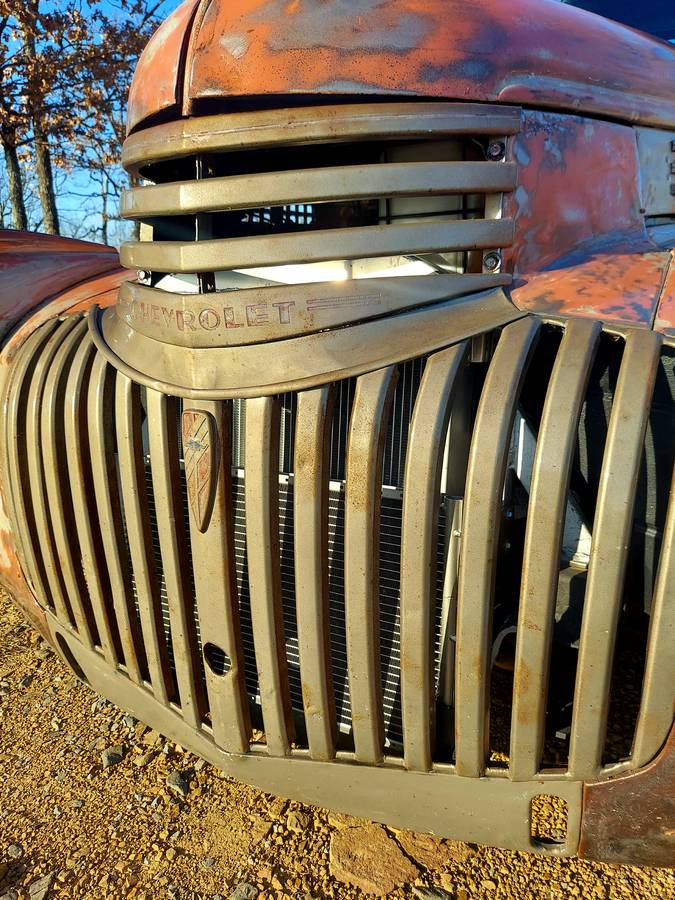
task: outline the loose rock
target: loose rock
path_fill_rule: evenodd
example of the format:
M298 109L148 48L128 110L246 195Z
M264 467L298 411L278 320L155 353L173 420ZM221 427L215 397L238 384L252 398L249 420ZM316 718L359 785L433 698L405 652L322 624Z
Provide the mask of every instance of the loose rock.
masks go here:
M179 794L184 797L188 795L190 791L190 778L188 773L177 770L173 770L166 779L166 783L168 787Z
M132 756L132 763L136 766L141 768L147 766L155 757L155 751L151 750L147 752L139 755Z
M420 900L453 900L453 895L442 889L434 887L435 888L421 887L413 887L413 895Z
M101 759L104 770L105 769L116 765L122 761L124 757L124 747L121 745L112 745L101 752Z
M20 845L16 844L11 844L7 849L7 855L12 859L17 859L21 857L23 853L23 849Z
M52 872L33 882L29 887L29 892L30 900L45 900L48 894L56 873Z
M259 896L259 892L257 888L249 883L242 883L235 887L233 891L230 894L229 900L255 900Z
M405 857L396 843L387 833L381 825L372 825L344 829L332 835L330 846L330 871L334 878L344 883L355 885L368 894L383 897L397 886L412 881L419 873L417 867Z
M289 831L296 833L302 833L308 829L310 825L310 819L308 815L295 809L288 814L287 821L287 827Z
M416 834L411 831L401 831L395 830L396 839L401 846L404 853L425 869L441 869L448 861L448 853L446 849L445 842L438 839L429 834Z

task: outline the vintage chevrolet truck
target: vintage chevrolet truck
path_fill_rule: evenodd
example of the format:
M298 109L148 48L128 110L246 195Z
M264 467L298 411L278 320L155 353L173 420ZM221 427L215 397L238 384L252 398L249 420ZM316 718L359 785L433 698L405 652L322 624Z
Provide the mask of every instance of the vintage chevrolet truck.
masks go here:
M0 234L1 580L27 616L91 688L229 773L268 791L408 828L534 852L657 865L675 862L675 496L672 491L675 417L675 46L589 12L547 0L185 0L160 28L137 65L122 159L133 184L122 200L122 216L140 223L139 237L116 252L84 242L10 232Z

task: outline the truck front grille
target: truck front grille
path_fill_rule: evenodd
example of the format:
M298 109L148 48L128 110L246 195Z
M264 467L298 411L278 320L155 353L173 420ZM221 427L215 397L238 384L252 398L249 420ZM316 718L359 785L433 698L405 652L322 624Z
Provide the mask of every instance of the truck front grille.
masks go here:
M643 765L658 751L672 722L673 502L659 514L665 536L654 583L642 689L628 752L613 757L605 747L607 717L621 674L612 676L617 629L628 599L624 595L644 460L653 454L654 384L672 372L673 356L656 334L636 329L617 336L584 319L556 325L527 316L497 331L408 362L295 393L236 401L179 399L137 383L112 367L95 347L85 319L73 317L42 324L25 343L13 363L5 417L4 482L23 566L38 596L66 632L226 751L244 753L264 740L258 750L275 757L304 752L317 759L333 759L341 746L359 762L378 765L399 753L406 768L422 773L439 767L461 776L593 778ZM577 670L558 669L553 644L561 582L572 577L583 583ZM496 637L509 629L515 636L512 692L506 706L506 741L501 758L490 754L500 719L494 704ZM566 678L571 692L569 730L553 759L544 737L554 692ZM534 437L533 457L528 465L526 441L512 454L514 432L528 425ZM574 531L582 481L589 543ZM610 372L611 402L598 404L598 383ZM662 475L672 470L672 444L658 450ZM189 453L204 453L201 471ZM606 411L605 427L590 412ZM191 486L185 472L201 472ZM516 598L504 615L504 598Z

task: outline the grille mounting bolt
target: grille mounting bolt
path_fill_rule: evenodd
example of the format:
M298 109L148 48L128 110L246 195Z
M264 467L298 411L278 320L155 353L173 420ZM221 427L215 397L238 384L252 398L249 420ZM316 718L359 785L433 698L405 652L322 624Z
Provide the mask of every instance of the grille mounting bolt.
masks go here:
M495 251L491 251L484 256L483 261L483 265L486 270L490 272L494 272L498 270L501 264L501 256L499 252Z
M505 143L502 141L492 141L487 148L487 156L489 160L496 161L500 160L504 157L506 150Z

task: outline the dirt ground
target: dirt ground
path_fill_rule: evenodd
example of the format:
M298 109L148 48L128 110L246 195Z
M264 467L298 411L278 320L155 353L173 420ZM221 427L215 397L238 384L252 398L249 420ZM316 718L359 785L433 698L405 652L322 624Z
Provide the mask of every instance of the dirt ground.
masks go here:
M556 860L403 833L271 797L228 778L112 706L81 685L23 621L4 595L0 595L0 900L44 900L48 898L184 898L244 900L282 898L359 898L368 896L415 897L425 900L491 898L669 898L675 897L675 872L593 864L573 859Z

